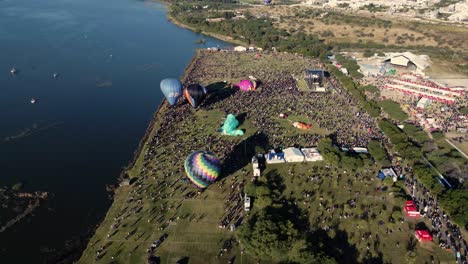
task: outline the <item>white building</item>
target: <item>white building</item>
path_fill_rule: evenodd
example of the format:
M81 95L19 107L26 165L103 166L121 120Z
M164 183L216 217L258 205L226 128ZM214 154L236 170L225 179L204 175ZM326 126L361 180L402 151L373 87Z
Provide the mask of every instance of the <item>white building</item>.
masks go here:
M305 160L309 162L322 161L323 159L322 155L319 152L316 148L302 148L301 150L305 158Z
M408 67L412 65L413 65L417 68L416 69L422 72L423 70L429 66L430 66L430 62L428 57L424 55L416 55L410 52L405 52L403 53L389 53L389 56L383 61L388 62L390 62L390 64L403 67Z
M290 147L283 150L285 162L304 162L305 159L303 154L300 149L292 147Z
M417 108L419 108L423 109L430 105L431 104L431 100L428 98L427 98L424 97L420 99L417 104Z

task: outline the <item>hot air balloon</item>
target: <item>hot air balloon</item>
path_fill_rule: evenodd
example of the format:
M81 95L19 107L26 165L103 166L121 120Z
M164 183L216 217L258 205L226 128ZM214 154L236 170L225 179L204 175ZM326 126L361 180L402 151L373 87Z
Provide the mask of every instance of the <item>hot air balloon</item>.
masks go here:
M263 3L266 5L270 4L272 1L273 0L263 0Z
M186 98L192 106L194 108L198 107L204 99L206 94L205 94L203 86L202 86L198 84L191 84L184 90L184 94Z
M242 80L236 85L241 89L239 90L246 91L252 91L256 89L256 83L255 81L247 80Z
M243 131L239 129L235 129L239 126L239 122L233 114L228 114L226 119L222 127L222 134L226 135L235 136L240 136L244 135L244 131Z
M219 177L221 169L221 163L219 159L213 153L205 151L195 151L188 156L185 162L185 171L188 177L192 182L195 185L200 189L203 189L207 187L212 183Z
M178 79L170 78L166 78L168 79L163 79L160 84L160 87L167 100L170 105L174 105L177 101L177 99L181 96L182 88L182 84Z

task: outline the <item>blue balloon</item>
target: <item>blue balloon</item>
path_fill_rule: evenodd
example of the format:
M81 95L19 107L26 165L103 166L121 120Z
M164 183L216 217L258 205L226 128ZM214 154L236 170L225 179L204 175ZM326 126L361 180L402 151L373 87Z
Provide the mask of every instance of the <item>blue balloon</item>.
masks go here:
M168 102L171 106L175 104L180 96L181 96L183 88L182 84L178 79L170 78L166 78L168 79L163 79L160 84L160 87Z

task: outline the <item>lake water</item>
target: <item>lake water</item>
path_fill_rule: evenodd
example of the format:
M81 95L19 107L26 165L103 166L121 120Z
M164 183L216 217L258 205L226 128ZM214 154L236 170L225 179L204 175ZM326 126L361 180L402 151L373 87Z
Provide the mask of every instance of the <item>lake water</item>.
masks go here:
M158 85L162 78L182 75L196 48L228 45L221 41L199 35L171 24L166 17L167 10L163 4L131 0L0 0L0 185L10 185L20 181L25 182L25 190L49 191L54 196L30 217L0 235L0 259L2 263L39 263L46 252L63 248L66 241L81 235L91 226L96 225L110 205L105 188L106 184L115 183L122 169L130 160L155 110L163 98ZM33 131L27 136L5 141L4 138L21 134L26 128ZM8 73L13 66L19 71L15 77ZM194 44L196 40L202 38L207 40L205 45ZM31 98L36 98L36 104L31 104ZM58 78L53 78L54 71L59 74Z

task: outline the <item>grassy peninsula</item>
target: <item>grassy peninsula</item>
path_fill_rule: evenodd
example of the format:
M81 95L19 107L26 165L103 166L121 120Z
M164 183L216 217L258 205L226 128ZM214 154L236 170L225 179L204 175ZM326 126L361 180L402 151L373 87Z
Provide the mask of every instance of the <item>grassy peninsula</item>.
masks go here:
M376 121L368 115L359 102L335 80L335 87L329 86L327 93L301 92L296 85L303 76L305 69L325 67L317 60L299 55L270 52L249 53L197 51L182 80L184 84L201 83L208 88L209 94L199 108L193 109L182 97L173 108L163 103L155 116L133 165L126 172L126 178L116 192L113 204L78 263L191 263L278 263L284 261L292 263L378 263L396 262L424 263L434 259L446 263L453 261L453 253L446 252L434 243L422 244L416 242L413 236L415 225L430 224L405 218L402 209L408 190L404 182L380 181L375 178L381 166L368 155L348 154L337 148L366 146L369 142L382 140ZM201 193L189 182L185 181L184 161L188 154L199 149L213 151L222 161L222 177ZM252 166L250 162L253 155L266 152L273 148L285 148L291 146L318 146L326 161L266 165L257 181L252 182ZM236 115L246 133L240 137L228 137L218 132L227 113ZM257 78L261 83L257 91L243 92L229 85L249 76ZM299 130L290 124L294 121L306 121L313 125L312 130ZM243 210L243 194L253 197L253 208L249 213ZM386 149L380 148L381 158L388 163ZM154 250L149 250L152 242L161 241ZM287 120L278 116L282 113L288 115ZM232 223L237 227L233 232L229 228Z

